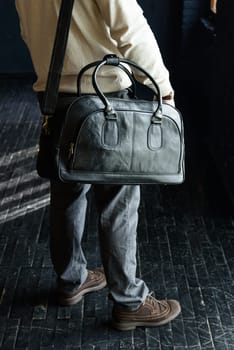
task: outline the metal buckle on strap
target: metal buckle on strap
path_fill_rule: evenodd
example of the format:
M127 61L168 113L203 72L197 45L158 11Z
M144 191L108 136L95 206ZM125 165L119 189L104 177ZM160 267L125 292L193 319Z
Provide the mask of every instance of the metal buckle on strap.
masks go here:
M52 117L48 115L44 115L43 123L42 126L42 130L45 135L49 135L50 134L49 123L49 119Z

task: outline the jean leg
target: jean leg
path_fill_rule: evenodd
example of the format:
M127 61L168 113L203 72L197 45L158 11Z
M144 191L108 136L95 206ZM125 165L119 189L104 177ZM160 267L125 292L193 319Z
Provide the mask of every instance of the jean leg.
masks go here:
M58 276L62 281L81 284L84 282L87 277L87 263L81 246L81 242L84 230L87 205L87 200L86 195L90 188L90 185L85 184L65 183L53 181L52 180L51 185L50 230L50 246L51 258L56 272Z
M136 278L136 269L137 265L136 260L136 233L138 221L138 210L140 199L140 186L120 185L103 185L94 187L97 205L99 213L99 228L100 248L104 267L110 294L114 302L121 304L131 309L137 308L145 299L148 293L148 289L143 280Z

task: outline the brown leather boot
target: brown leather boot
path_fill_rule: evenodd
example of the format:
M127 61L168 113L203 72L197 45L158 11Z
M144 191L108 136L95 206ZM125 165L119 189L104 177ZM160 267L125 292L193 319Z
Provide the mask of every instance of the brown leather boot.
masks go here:
M84 283L80 286L75 286L77 285L70 286L70 288L62 286L58 286L57 295L58 302L62 305L67 306L73 305L79 302L85 294L103 289L106 285L106 279L104 273L102 269L97 269L92 271L88 271L88 275Z
M171 321L178 316L181 310L180 304L175 300L163 300L159 301L150 295L148 295L146 299L137 310L131 311L123 307L116 305L114 306L112 316L112 323L113 327L119 330L132 330L136 328L141 326L146 327L151 327L160 326L165 324Z

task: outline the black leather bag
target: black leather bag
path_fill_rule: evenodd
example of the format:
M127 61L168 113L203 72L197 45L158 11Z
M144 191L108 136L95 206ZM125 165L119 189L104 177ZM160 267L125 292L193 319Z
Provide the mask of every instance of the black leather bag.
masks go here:
M162 97L158 86L149 73L132 61L121 59L116 56L108 55L101 61L94 62L83 68L78 77L78 96L71 103L65 113L65 119L53 116L59 81L55 67L56 53L61 47L61 43L58 39L58 29L60 31L64 41L64 32L58 23L56 38L51 63L52 67L48 79L46 92L44 98L44 114L47 114L40 139L40 148L37 165L37 169L40 176L56 179L66 182L73 182L119 184L146 184L150 183L169 184L181 184L184 180L184 141L183 122L180 112L170 105L162 103ZM125 63L147 76L151 81L157 93L157 101L149 101L134 99L107 98L98 87L97 74L100 68L105 65L113 65L123 70L134 83L133 75L127 70ZM88 69L95 67L92 77L92 82L96 95L81 95L80 87L83 74ZM56 90L51 90L55 80L54 76L57 80ZM63 0L62 5L67 9L68 3ZM63 44L63 53L60 53L61 58L66 50ZM60 59L59 69L61 73L62 66ZM72 7L73 0L69 0ZM60 11L60 18L64 18Z
M170 184L178 184L184 181L184 139L182 118L178 110L167 104L162 104L159 88L151 76L135 63L108 55L104 60L87 66L82 71L79 77L79 86L84 72L92 66L96 65L92 78L95 91L97 95L82 95L75 99L67 111L58 146L58 177L65 182L74 181L90 183L137 184L157 183ZM97 73L102 65L114 65L125 70L122 63L126 63L146 74L156 88L158 98L157 102L134 99L107 98L100 90L97 80ZM77 90L80 91L80 85Z

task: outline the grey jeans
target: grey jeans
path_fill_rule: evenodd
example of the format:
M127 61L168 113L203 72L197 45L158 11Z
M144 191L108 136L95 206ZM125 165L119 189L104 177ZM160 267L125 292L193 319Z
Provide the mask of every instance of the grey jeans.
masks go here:
M140 199L140 187L136 185L94 185L93 188L99 220L98 226L100 250L104 269L110 294L114 302L121 304L129 308L134 309L140 305L145 299L148 293L148 289L143 280L136 278L136 241L138 218L138 210ZM63 183L56 181L51 181L51 220L50 224L51 228L50 243L51 256L54 268L60 280L64 282L82 284L85 280L87 276L87 263L84 252L82 248L82 239L85 226L87 203L87 194L90 189L91 185L87 184L71 183Z

